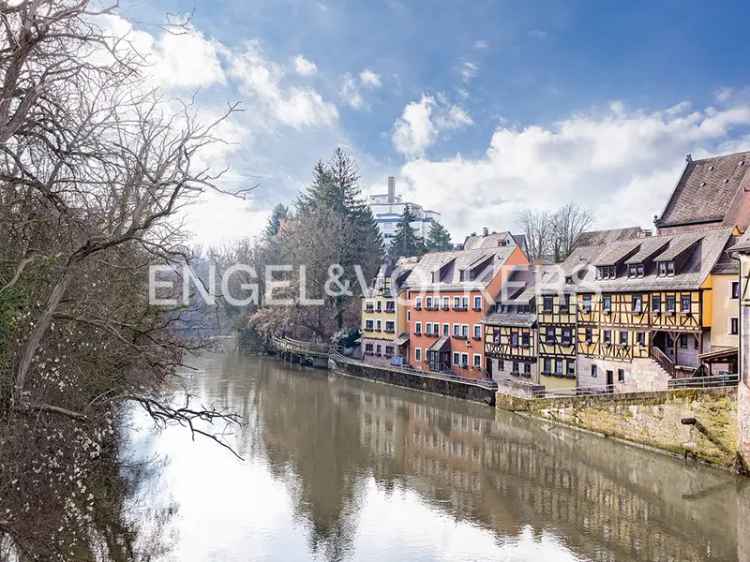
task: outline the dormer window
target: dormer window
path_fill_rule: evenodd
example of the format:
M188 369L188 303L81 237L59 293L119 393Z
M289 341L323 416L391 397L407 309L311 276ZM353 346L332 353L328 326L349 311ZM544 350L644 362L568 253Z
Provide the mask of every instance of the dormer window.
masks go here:
M601 266L597 267L597 275L599 279L616 279L616 265L608 265L606 266Z
M634 263L628 265L628 277L632 278L637 277L643 277L645 272L644 263Z
M674 276L675 270L674 261L670 260L668 261L661 261L657 262L657 275L661 277L668 276Z

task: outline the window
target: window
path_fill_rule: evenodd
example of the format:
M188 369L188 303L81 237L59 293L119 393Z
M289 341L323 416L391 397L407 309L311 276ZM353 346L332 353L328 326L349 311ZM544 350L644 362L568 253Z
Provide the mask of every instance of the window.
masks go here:
M587 295L583 295L582 304L582 308L584 313L590 313L592 310L592 295L588 294Z
M548 326L545 330L545 343L546 343L550 344L555 342L555 328L550 326Z
M657 276L673 276L675 271L674 265L674 261L658 261L657 264Z
M456 296L455 296L453 300L453 308L455 309L459 309L461 305L461 302L460 297Z
M682 294L680 299L681 305L681 312L686 313L691 313L691 294Z
M386 321L385 326L385 331L391 333L395 332L395 323L392 321Z
M468 303L469 301L468 296L463 296L461 300L462 308L463 309L465 310L468 309Z
M731 298L734 299L738 299L740 295L740 286L738 281L733 281L731 285Z
M562 333L562 344L565 345L570 345L572 342L572 332L571 328L563 328Z
M637 332L636 335L636 341L638 345L638 346L642 346L642 347L646 345L646 336L645 332Z
M519 373L519 364L517 361L513 361L512 364L512 372L514 375L518 375Z
M593 332L592 328L585 328L585 343L589 344L593 342Z
M552 372L551 358L545 357L543 361L543 369L545 374L548 374Z
M474 310L478 311L482 309L482 297L480 296L474 296Z
M642 310L642 299L641 295L632 295L631 302L631 308L633 312L641 312Z
M423 351L419 348L415 348L415 359L417 362L421 362L421 356L422 358L421 351Z
M510 337L510 343L512 347L516 347L518 344L518 333L516 332L511 332Z
M597 267L597 277L600 279L612 279L616 278L617 270L616 265L609 265Z
M652 295L652 300L651 298L652 304L652 311L657 314L661 314L661 296L659 295Z
M482 329L480 324L475 324L474 327L474 332L473 337L478 340L481 339L481 333Z
M572 360L568 359L567 362L567 375L572 378L575 378L576 370L576 365L575 360Z
M555 360L555 374L558 375L562 375L563 373L563 360L559 358Z
M456 337L460 337L460 333L461 333L459 324L453 324L453 336Z
M629 264L628 269L628 277L643 277L645 271L644 264L640 263L635 264Z
M457 366L460 364L460 354L456 352L454 352L453 355L453 363L456 367Z
M374 324L372 320L367 320L366 323L366 330L368 331L372 331L374 326Z
M561 312L568 313L570 312L570 303L571 297L569 293L565 293L562 295Z
M442 297L442 309L444 310L448 310L449 308L449 297L445 296L447 297Z
M450 334L450 325L446 323L447 324L443 324L443 336L449 336Z
M422 303L421 297L417 297L415 301L415 308L416 310L420 310L421 308L421 301Z
M553 297L548 295L543 297L543 311L546 312L552 312L553 310Z
M365 353L368 354L372 354L373 350L373 344L369 343L368 342L365 346Z
M666 310L668 314L674 314L676 310L676 298L674 294L671 294L666 296Z
M461 356L461 364L462 368L467 368L468 366L468 354L466 353L462 353Z
M597 366L595 365L591 365L591 377L593 378L597 378L598 375L597 370Z
M738 328L738 318L731 318L730 323L730 334L733 335L737 335L739 331Z
M627 346L628 344L628 332L626 331L620 331L619 334L619 342L621 346Z
M526 378L529 378L531 373L531 364L527 362L525 362L524 365L524 374Z
M428 310L432 309L432 297L426 297L426 307Z
M417 335L421 335L422 327L422 326L421 322L417 321L416 323L415 321L415 334Z
M524 332L521 336L521 343L522 347L530 347L530 335L528 332Z
M411 319L411 311L409 310L407 310L407 321L410 321Z
M467 325L462 325L462 337L464 338L468 338L469 334L469 326Z
M479 354L473 354L473 367L476 368L481 368L481 355Z
M622 368L618 369L618 382L623 383L625 382L625 373L624 369L620 369Z
M381 320L377 320L376 325L376 331L382 331L382 324Z
M607 329L606 328L603 332L603 342L606 344L611 344L611 330Z
M611 295L603 295L602 300L602 307L604 312L606 313L610 313L612 309L612 299Z
M380 344L379 343L376 347L376 355L380 356L382 348Z
M425 325L425 331L426 335L431 336L432 334L432 323L428 322L426 322Z
M687 349L688 347L688 338L686 334L681 334L679 340L679 345L681 349Z
M498 362L498 370L500 371L504 371L504 361L503 359L499 359Z

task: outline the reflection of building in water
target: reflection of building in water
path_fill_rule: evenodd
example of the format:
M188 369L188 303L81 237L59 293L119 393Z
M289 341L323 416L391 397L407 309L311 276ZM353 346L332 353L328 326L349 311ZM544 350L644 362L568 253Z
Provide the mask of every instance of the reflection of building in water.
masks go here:
M437 507L496 532L499 537L516 536L529 524L538 532L554 532L573 551L592 560L736 560L732 537L736 536L735 506L723 504L734 490L726 485L727 476L702 469L686 470L667 458L556 427L500 413L496 421L487 411L456 404L455 410L448 409L443 401L415 395L413 400L398 399L362 388L358 392L360 400L361 442L380 461L386 456L391 462L374 462L375 478L386 485L395 478L402 479Z
M386 491L396 488L416 491L427 505L494 533L498 541L513 539L530 527L534 536L553 535L578 556L594 560L738 560L736 549L738 502L734 479L722 473L698 467L687 468L666 457L493 410L481 406L344 377L331 378L307 371L294 373L277 368L257 378L250 407L256 409L262 442L273 474L287 484L299 518L308 522L314 546L330 557L345 557L352 547L369 474Z

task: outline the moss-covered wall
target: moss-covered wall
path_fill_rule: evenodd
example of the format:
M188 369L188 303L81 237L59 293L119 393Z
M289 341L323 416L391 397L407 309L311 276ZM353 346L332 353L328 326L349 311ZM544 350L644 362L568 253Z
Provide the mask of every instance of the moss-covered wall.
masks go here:
M529 400L498 394L495 405L499 408L515 411L524 411L538 417L589 430L682 455L687 451L700 460L728 468L735 467L738 451L737 394L734 388L718 389L691 389L657 392ZM694 425L684 425L681 421L685 418L695 418L698 423Z

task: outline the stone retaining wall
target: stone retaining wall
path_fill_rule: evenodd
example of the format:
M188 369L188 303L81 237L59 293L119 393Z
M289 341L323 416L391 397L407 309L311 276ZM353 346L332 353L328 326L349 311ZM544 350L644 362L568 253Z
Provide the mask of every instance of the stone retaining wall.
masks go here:
M740 443L738 427L737 389L733 388L715 389L685 389L656 392L627 393L601 396L584 396L530 400L498 393L496 404L498 408L514 411L522 411L544 419L588 430L681 455L688 453L700 460L727 468L736 468L740 451ZM694 418L697 422L694 426L680 423L686 418Z
M437 378L373 365L366 365L359 363L337 362L332 359L329 364L334 370L344 374L390 384L454 397L487 404L495 406L495 391L469 382L454 381Z

